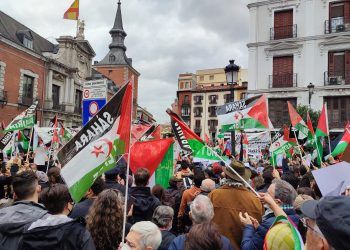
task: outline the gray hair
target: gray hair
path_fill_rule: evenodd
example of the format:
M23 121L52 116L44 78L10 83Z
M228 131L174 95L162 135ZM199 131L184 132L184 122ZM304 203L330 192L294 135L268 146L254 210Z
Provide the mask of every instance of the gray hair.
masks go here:
M200 189L203 191L208 193L215 189L215 182L213 180L209 179L204 179L201 184Z
M295 200L297 196L297 193L293 186L288 183L288 182L278 179L274 179L272 183L273 184L275 184L275 197L273 197L273 198L281 200L282 203L286 205L293 205Z
M210 222L214 216L214 212L213 205L209 198L206 196L202 195L198 195L193 201L190 206L191 215L192 217L192 221L196 224L200 224L208 222Z
M149 221L143 221L135 223L130 229L130 233L132 231L140 235L140 245L141 249L145 249L148 247L152 247L152 249L158 249L161 243L162 239L161 233L158 227L153 223Z
M170 206L166 206L162 205L163 206L158 206L155 210L152 217L152 220L158 227L163 228L169 226L170 223L171 225L174 215L174 210Z

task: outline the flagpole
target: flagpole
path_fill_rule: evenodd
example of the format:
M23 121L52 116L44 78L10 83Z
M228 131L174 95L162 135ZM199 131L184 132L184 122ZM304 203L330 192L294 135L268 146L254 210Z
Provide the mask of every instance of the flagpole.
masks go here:
M26 159L26 162L28 162L28 160L30 148L31 143L33 134L34 127L32 127L30 134L29 146L28 147Z
M316 147L318 157L320 160L321 165L323 163L322 159L322 155L321 157L320 152L318 146L318 141L316 135L316 133L314 136Z
M274 152L273 151L271 152L272 162L273 167L275 170L276 164L275 166ZM272 145L272 140L271 129L269 129L270 135L270 148Z
M328 136L327 134L328 138L329 154L333 153L331 151L330 137L329 133L330 135L328 120L328 115L327 106L327 102L325 102L324 105L325 109L326 121L327 130L328 134L327 132Z
M297 139L295 130L293 130L295 138L296 138L297 146L298 146L301 159L302 160L303 160L302 153L302 151L300 145L298 141L298 137Z
M123 244L125 240L125 238L126 222L128 210L127 212L127 206L129 183L130 164L130 156L131 140L132 132L131 128L133 111L133 89L134 79L132 76L131 84L132 88L131 93L131 101L130 120L130 129L129 133L128 158L127 166L126 179L125 196L124 211L123 224L122 239Z

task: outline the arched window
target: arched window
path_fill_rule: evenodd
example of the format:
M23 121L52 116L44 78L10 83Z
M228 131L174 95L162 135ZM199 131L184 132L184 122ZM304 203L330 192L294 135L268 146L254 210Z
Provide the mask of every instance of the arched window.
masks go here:
M116 57L114 55L110 55L109 58L109 62L115 62Z

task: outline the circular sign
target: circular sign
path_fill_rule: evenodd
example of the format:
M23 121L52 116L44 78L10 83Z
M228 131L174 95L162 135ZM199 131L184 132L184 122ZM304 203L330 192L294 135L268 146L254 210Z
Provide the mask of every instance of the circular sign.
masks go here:
M97 102L94 102L94 101L90 103L89 106L89 111L90 115L94 116L98 111L99 109Z
M84 93L84 98L88 98L90 95L90 91L89 90L85 90Z

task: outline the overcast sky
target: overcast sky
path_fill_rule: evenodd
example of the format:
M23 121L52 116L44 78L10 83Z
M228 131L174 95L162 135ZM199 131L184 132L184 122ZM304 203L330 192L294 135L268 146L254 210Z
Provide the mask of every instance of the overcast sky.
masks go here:
M237 63L246 69L248 62L248 51L246 45L248 41L249 14L246 5L248 0L122 0L122 12L124 29L128 35L125 41L127 48L127 56L133 58L133 67L141 73L139 81L139 104L153 114L159 123L170 121L165 111L171 104L176 96L178 73L194 72L199 69L215 68L227 66L229 58L235 59ZM75 35L76 22L62 19L63 14L74 0L1 0L0 9L39 34L53 42L61 35ZM111 39L108 32L112 28L117 8L117 0L80 0L80 18L84 20L86 25L85 36L92 46L96 53L95 60L101 60L107 53Z

